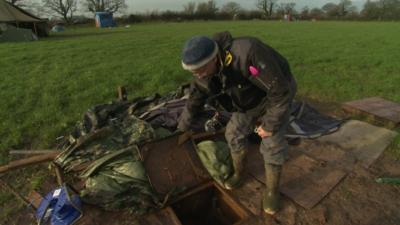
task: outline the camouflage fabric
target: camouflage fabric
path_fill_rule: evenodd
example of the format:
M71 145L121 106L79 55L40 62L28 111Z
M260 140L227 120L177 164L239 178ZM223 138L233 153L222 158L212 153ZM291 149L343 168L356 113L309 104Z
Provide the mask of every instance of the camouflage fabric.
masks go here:
M128 208L137 214L143 214L148 212L155 208L161 207L160 201L157 198L151 187L146 174L143 164L138 155L138 149L135 145L113 153L93 162L87 170L82 173L81 177L86 179L85 184L85 188L81 192L81 196L84 201L91 204L99 205L106 209L112 210L119 209Z
M94 204L109 210L113 210L127 208L138 214L143 214L160 207L160 202L157 197L151 186L145 171L144 166L140 158L137 146L144 143L158 138L157 133L161 138L169 134L164 131L156 131L146 122L131 115L121 119L113 119L107 122L108 125L99 129L91 131L87 134L79 138L72 144L67 147L63 153L56 158L55 162L63 168L65 172L70 172L74 176L83 179L85 183L85 187L80 193L83 201L87 203Z
M103 129L93 131L81 137L72 144L66 147L64 152L56 158L55 162L61 166L65 171L69 172L75 170L81 170L85 163L91 162L127 146L141 144L156 139L156 134L153 128L147 123L133 116L128 116L120 121L116 120L110 121L110 125L102 128Z
M208 140L207 141L203 141L197 144L197 153L204 166L212 177L217 182L223 186L225 181L231 174L233 170L232 161L230 154L229 146L224 142L220 141L216 142Z

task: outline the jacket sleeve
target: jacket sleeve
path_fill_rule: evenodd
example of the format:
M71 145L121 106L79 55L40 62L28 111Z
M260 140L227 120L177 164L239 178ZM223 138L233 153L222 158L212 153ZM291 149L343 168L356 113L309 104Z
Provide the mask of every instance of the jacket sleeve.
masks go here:
M251 51L249 58L248 72L250 81L267 93L267 98L268 104L264 114L261 119L261 125L264 130L274 133L278 131L285 121L290 109L291 102L292 102L295 90L291 86L290 81L286 79L280 66L278 61L272 52L267 51L262 48L258 48Z
M181 131L185 131L189 130L191 124L194 117L200 112L201 112L204 106L205 102L207 98L207 95L204 90L203 91L196 82L194 79L191 83L190 87L189 96L188 100L180 117L177 129Z

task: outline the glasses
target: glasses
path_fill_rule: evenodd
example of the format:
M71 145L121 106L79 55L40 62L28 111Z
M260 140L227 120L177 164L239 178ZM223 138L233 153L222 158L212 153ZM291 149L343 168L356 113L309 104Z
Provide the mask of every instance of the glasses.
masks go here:
M215 71L216 65L214 60L212 60L203 66L197 69L191 71L193 75L199 78L203 78L213 74Z

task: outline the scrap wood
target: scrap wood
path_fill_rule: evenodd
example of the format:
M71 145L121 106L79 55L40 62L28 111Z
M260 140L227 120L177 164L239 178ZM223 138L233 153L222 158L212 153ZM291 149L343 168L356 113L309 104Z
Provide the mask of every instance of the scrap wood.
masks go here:
M52 152L54 153L45 154L31 157L19 160L12 161L8 164L6 165L0 166L0 174L3 173L4 173L21 168L27 167L27 166L39 164L44 162L48 162L54 160L57 156L60 153L58 152Z
M126 101L127 99L127 92L125 87L123 86L118 86L117 90L118 94L118 100L121 101Z
M33 207L37 209L40 205L41 201L42 203L43 197L43 196L34 190L32 190L29 194L27 198L28 198L28 200Z
M10 149L9 154L14 155L36 155L43 154L54 153L56 152L61 153L61 151L59 150L11 150Z
M76 141L76 143L69 148L64 151L58 156L56 156L55 161L56 163L60 158L61 157L66 158L68 157L74 152L78 149L94 141L105 137L111 133L112 132L112 128L108 126L101 128L90 133L86 135L79 137Z
M52 165L54 168L56 174L57 182L61 187L64 183L64 175L61 168L56 163L52 163Z

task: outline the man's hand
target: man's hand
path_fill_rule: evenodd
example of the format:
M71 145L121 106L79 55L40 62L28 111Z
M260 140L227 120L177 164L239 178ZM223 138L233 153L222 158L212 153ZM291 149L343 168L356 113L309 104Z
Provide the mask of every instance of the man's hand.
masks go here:
M262 138L264 138L272 136L273 134L272 132L266 131L260 126L259 126L255 128L255 132Z

